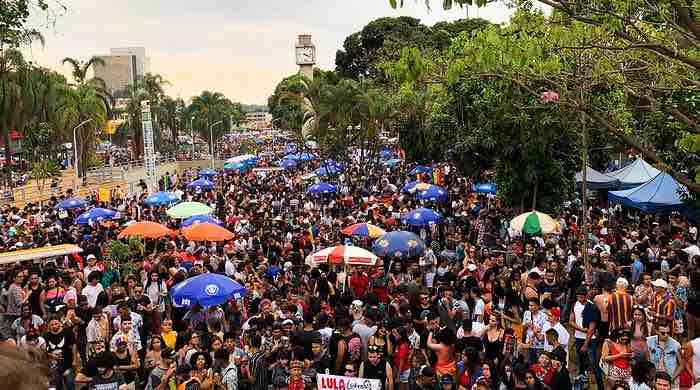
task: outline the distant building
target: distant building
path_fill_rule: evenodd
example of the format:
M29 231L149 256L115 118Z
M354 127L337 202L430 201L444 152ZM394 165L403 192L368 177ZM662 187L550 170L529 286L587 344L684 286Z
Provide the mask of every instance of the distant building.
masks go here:
M94 64L94 73L95 77L104 80L108 92L113 96L123 94L127 86L135 83L137 79L136 62L136 57L132 55L109 55L105 56L98 56L104 61L104 65L98 64Z
M259 130L268 129L272 128L272 115L268 112L264 112L260 111L258 112L252 112L246 113L246 127L250 129Z
M110 55L131 55L135 56L136 60L136 74L138 78L150 72L150 58L146 56L146 51L144 47L124 47L120 48L114 48L110 49Z

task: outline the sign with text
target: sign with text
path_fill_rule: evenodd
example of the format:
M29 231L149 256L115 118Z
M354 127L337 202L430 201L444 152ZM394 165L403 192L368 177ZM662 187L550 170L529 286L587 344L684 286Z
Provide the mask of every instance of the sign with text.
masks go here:
M321 374L317 374L317 382L318 390L381 390L381 382L376 379L371 379L352 377L331 375Z

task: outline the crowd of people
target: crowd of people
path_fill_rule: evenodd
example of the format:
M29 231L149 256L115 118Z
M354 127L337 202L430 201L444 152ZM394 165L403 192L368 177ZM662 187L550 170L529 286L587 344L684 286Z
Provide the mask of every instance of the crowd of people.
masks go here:
M196 169L171 173L157 181L162 190L174 191L181 199L207 203L236 237L227 242L190 242L181 235L159 239L128 240L129 258L120 262L112 252L118 233L132 221L154 221L178 230L180 221L167 216L167 206L149 207L143 202L149 190L145 184L138 193L113 192L110 199L88 198L89 205L117 209L120 219L79 226L73 222L82 210L60 210L53 207L70 193L21 208L5 206L0 214L0 253L67 243L79 245L83 253L41 261L9 264L2 266L2 342L0 348L0 379L46 374L50 389L149 389L304 390L318 388L317 376L323 374L378 380L380 390L608 389L689 389L700 380L700 274L697 267L697 226L677 215L644 215L599 201L583 212L576 201L563 205L555 217L559 225L557 234L527 236L507 224L517 213L497 200L473 192L473 180L459 175L451 163L431 163L432 172L410 176L410 164L387 166L349 155L343 171L327 179L338 183L337 194L308 195L308 172L325 163L319 160L302 163L294 170L219 171L213 191L190 190L186 185L198 176ZM340 234L343 228L357 222L368 222L387 230L413 230L425 243L425 252L380 258L374 266L350 266L307 263L307 256L323 248L344 243L371 249L373 239ZM176 307L169 294L174 285L204 273L222 273L248 288L246 296L215 306ZM448 200L424 203L402 189L410 179L445 187ZM423 205L443 214L444 223L403 227L401 215ZM270 166L283 155L284 144L267 143L260 167ZM3 372L3 361L17 361L19 350L29 368ZM581 213L588 215L587 237L582 237Z

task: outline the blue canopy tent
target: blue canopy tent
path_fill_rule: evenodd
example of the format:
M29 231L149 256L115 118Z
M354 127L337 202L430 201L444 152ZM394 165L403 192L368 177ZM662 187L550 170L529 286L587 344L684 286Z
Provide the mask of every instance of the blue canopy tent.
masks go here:
M432 169L432 168L426 166L418 165L413 170L409 172L408 176L415 176L420 173L421 174L428 174L432 175L433 170Z
M623 205L628 207L635 208L648 213L659 213L664 214L676 211L686 216L692 216L691 209L683 202L682 195L687 193L687 189L666 173L662 172L651 180L637 187L631 189L608 192L608 198L609 202Z
M655 178L660 172L661 172L640 158L630 164L618 170L606 174L615 179L619 180L621 189L627 189L639 186Z
M597 171L591 167L587 167L586 174L587 188L594 190L603 190L620 189L620 181L619 179ZM580 187L583 180L583 171L576 173L575 178L577 187Z

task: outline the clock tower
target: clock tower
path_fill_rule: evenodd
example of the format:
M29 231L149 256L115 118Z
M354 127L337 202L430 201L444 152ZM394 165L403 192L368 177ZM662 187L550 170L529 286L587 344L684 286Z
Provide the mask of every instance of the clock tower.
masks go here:
M311 35L298 35L298 41L295 45L295 50L296 64L299 65L300 71L302 73L312 80L313 76L313 67L316 62L316 57L315 46L311 40Z

